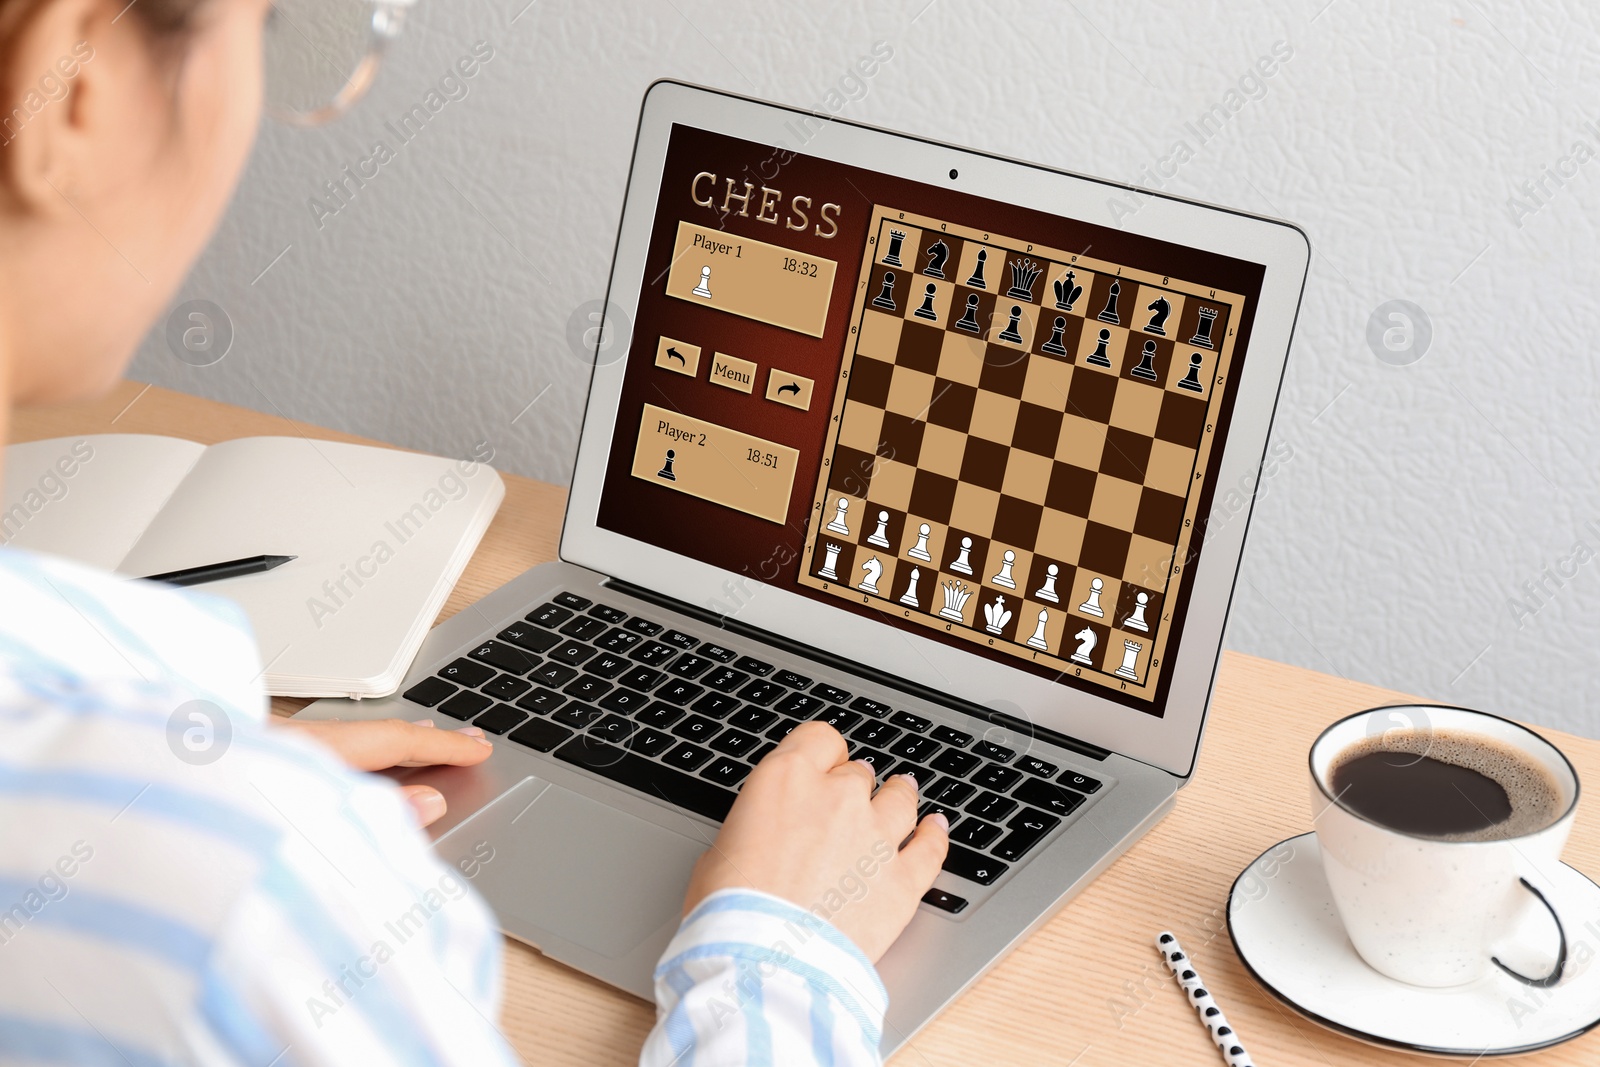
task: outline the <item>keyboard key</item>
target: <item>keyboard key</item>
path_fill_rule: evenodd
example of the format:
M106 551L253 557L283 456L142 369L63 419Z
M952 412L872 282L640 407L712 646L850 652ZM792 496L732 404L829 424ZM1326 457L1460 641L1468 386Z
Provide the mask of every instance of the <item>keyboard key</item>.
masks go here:
M890 754L909 761L926 762L941 746L929 738L912 735L907 735L887 747Z
M691 771L699 767L712 758L712 753L708 750L685 741L681 743L664 757L665 762L670 766L684 770Z
M535 680L548 686L555 687L564 685L579 675L576 668L555 662L548 662L535 669L531 677Z
M678 737L697 742L709 742L711 738L721 731L721 724L711 719L696 715L692 715L672 728L671 733Z
M747 764L735 761L726 757L719 757L700 772L700 776L723 786L735 787L747 777L752 768Z
M901 730L886 723L877 721L867 721L861 726L852 732L850 736L863 744L877 747L881 747L894 741L900 735Z
M811 679L787 669L781 669L771 679L781 685L794 689L803 689L811 684Z
M504 734L528 718L527 713L503 704L498 704L492 709L483 713L473 720L473 724L487 732L495 734Z
M518 707L540 714L549 714L567 702L567 698L552 690L537 686L533 691L521 697L515 702Z
M632 617L623 624L625 629L651 638L662 631L662 626L652 621L639 617Z
M685 681L670 681L656 689L654 694L657 698L679 705L683 705L696 698L705 691L701 686Z
M857 697L851 702L850 707L855 710L860 711L875 718L883 718L887 716L891 709L889 705L866 697Z
M1017 755L1013 750L987 741L980 741L972 747L973 752L985 759L1001 763L1007 763Z
M990 885L1009 869L1007 864L999 862L961 845L951 843L942 868L952 874L975 882L981 885Z
M640 692L648 692L663 680L666 676L663 672L644 667L635 667L618 679L620 684Z
M797 720L782 717L774 726L767 730L764 736L773 741L780 741L799 724Z
M852 758L866 762L871 765L877 777L883 777L892 761L890 757L884 752L868 748L860 748L854 754Z
M679 657L668 669L669 673L685 678L693 678L714 665L712 661L703 657L691 654L686 654Z
M631 654L631 658L647 665L658 666L664 663L676 654L676 649L659 641L648 641L635 649Z
M579 641L588 642L593 640L606 632L607 626L603 620L590 617L577 617L559 628L559 632Z
M512 700L532 688L532 683L508 674L503 674L481 687L481 691L500 700Z
M927 799L947 805L957 806L963 803L977 791L971 783L961 782L949 777L941 777L931 786L926 787L921 794Z
M607 715L589 728L590 736L598 737L619 744L623 742L639 728L638 724L616 715Z
M739 691L739 696L746 701L764 706L771 704L784 692L782 687L768 681L754 681Z
M553 599L555 603L574 610L583 610L591 604L589 600L573 593L563 591L555 595Z
M1083 795L1054 784L1037 779L1030 779L1016 789L1013 796L1025 803L1055 815L1063 817L1072 813L1085 799Z
M1018 760L1016 767L1026 773L1046 778L1054 777L1059 768L1055 764L1029 756L1025 756Z
M930 888L921 898L922 902L934 907L952 914L958 914L967 907L968 901L964 898L936 888Z
M509 739L541 752L549 752L573 735L571 731L546 720L535 718L511 731L509 735Z
M677 742L671 735L660 731L645 727L632 737L628 743L627 747L646 756L655 756L665 751Z
M1091 794L1100 789L1102 783L1098 780L1069 769L1060 776L1060 783L1084 794Z
M765 676L773 670L773 665L747 656L742 656L733 665L738 669L759 676Z
M934 780L937 776L926 768L918 764L905 761L900 761L889 771L888 776L900 775L905 774L915 778L919 785L919 789Z
M553 722L576 729L581 729L590 725L602 717L604 713L598 709L578 702L571 702L550 716Z
M702 680L707 686L722 692L732 693L750 679L749 674L726 667L722 667L705 676Z
M495 702L490 697L475 692L462 690L438 705L438 710L457 719L468 720Z
M863 720L861 714L841 708L833 707L813 717L818 721L826 722L842 733L851 729Z
M932 768L955 777L964 777L983 762L978 757L970 753L951 748L942 752L929 763Z
M993 764L987 764L973 776L972 781L983 788L1002 792L1007 790L1021 778L1021 773L1013 769Z
M621 673L632 666L630 662L618 655L610 652L605 652L590 660L584 667L584 671L608 679L614 679Z
M498 637L502 640L524 649L537 653L544 653L560 642L560 636L524 623L516 623L499 632Z
M1010 832L991 849L998 858L1013 862L1020 859L1043 839L1060 822L1055 817L1028 810L1015 817L1007 824Z
M697 700L691 705L694 710L713 717L720 718L728 715L741 706L740 701L734 697L718 692L709 692Z
M719 663L727 663L735 659L737 655L735 651L719 645L711 644L705 644L698 650L700 654Z
M713 740L710 747L727 755L739 757L745 756L761 745L761 739L755 735L736 729L727 729Z
M950 841L981 850L1001 835L1001 828L974 817L969 817L962 822L958 829L953 830L950 836Z
M621 624L627 617L627 613L619 609L602 604L596 604L588 610L588 614L599 618L612 625Z
M735 798L735 793L625 749L586 737L577 737L555 751L556 758L590 770L610 780L635 789L646 795L718 821L724 819ZM670 753L668 759L681 767ZM680 749L695 747L680 745ZM693 765L698 768L703 759Z
M437 676L446 680L467 688L476 688L494 677L497 673L492 667L461 657L437 671Z
M425 707L433 707L456 691L458 687L441 679L430 677L418 683L403 694L404 699Z
M539 607L525 616L526 620L548 628L553 628L565 622L573 616L573 612L552 602Z
M978 818L996 822L1004 818L1018 807L1017 802L1011 799L992 792L982 792L965 806L965 811Z
M778 720L778 715L771 711L753 707L745 707L729 716L727 720L728 725L744 730L759 732L765 729Z
M597 646L609 652L625 654L640 643L643 639L640 635L621 629L614 629L595 642Z
M584 675L572 681L561 690L564 694L581 700L596 701L605 695L613 688L612 684L599 678Z
M851 693L825 683L819 683L811 689L814 694L832 703L843 703L851 699Z
M918 809L918 821L931 814L941 814L945 816L948 823L951 827L957 826L963 817L959 809L937 802L923 802Z
M616 689L599 700L597 704L604 709L622 714L631 714L646 706L650 702L650 698L644 694L628 689Z
M963 748L972 743L974 739L973 735L944 725L934 726L930 736L945 744Z
M659 640L670 644L681 650L691 650L697 647L700 643L699 639L677 630L668 630L660 636Z
M926 732L932 725L931 720L905 711L895 711L890 717L890 721L900 727L918 732Z
M780 712L800 717L805 717L820 709L828 706L819 698L801 693L790 693L774 704L774 709ZM758 685L771 683L754 683Z
M746 758L748 763L756 764L776 747L776 743L768 741L764 743L759 747L751 752Z
M648 725L662 729L666 729L683 717L686 713L683 709L675 706L657 701L652 703L634 716L637 720Z
M469 653L470 657L498 668L511 674L524 675L533 669L540 661L538 656L531 655L512 646L496 640L488 640Z
M570 666L581 665L599 652L591 646L573 641L568 641L550 651L549 656L552 661L563 663Z

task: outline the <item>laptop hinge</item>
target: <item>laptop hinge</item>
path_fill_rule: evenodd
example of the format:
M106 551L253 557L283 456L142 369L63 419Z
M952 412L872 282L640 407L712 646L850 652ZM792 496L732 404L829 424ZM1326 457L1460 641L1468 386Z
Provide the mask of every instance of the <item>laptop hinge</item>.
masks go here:
M1103 761L1111 754L1109 750L996 710L940 692L932 688L766 630L616 578L606 578L603 584L629 596L652 603L751 639L770 645L930 702L1001 725L1024 736L1034 737L1091 759Z

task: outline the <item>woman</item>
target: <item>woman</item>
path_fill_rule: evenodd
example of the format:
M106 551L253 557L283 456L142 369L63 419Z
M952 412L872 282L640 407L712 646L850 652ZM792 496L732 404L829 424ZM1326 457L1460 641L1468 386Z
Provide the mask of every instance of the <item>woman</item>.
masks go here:
M258 653L239 614L222 601L3 549L0 553L0 1061L129 1064L511 1063L515 1058L491 1023L498 1010L499 934L467 881L436 861L417 826L443 814L442 796L363 773L401 764L478 764L492 751L482 731L402 722L268 725ZM92 396L118 380L138 340L167 303L222 212L247 155L261 104L262 0L0 0L0 188L0 440L11 404L51 404ZM902 930L942 863L948 830L941 816L916 822L916 783L898 778L879 788L828 725L802 725L757 768L690 884L684 922L658 970L659 1017L642 1062L874 1063L886 997L871 965ZM189 746L190 730L227 743ZM805 911L824 902L831 925Z

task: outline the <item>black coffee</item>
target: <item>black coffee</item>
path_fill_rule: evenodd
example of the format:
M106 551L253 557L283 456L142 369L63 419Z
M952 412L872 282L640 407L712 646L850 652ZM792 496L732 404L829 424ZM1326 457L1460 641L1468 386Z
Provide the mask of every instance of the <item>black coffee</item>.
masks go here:
M1560 786L1544 768L1513 747L1480 735L1452 731L1394 730L1353 744L1335 758L1327 778L1339 804L1374 822L1404 833L1447 840L1498 840L1532 833L1553 823L1561 814Z

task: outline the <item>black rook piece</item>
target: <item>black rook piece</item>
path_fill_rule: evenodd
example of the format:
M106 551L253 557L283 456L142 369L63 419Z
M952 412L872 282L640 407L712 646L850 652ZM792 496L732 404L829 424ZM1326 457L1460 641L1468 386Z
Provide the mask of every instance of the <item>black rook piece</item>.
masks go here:
M970 287L983 289L987 287L984 278L984 268L987 257L987 251L980 249L977 254L975 269L965 284Z
M1154 313L1144 329L1148 332L1165 336L1164 324L1171 312L1171 305L1165 298L1159 297L1145 309Z
M1120 282L1112 281L1109 291L1107 302L1104 309L1097 315L1098 320L1114 324L1120 324L1120 318L1117 307L1120 290Z
M1010 312L1009 324L999 335L999 339L1015 343L1022 343L1022 338L1018 329L1022 311L1020 305L1013 305Z
M1110 338L1110 331L1102 328L1098 334L1097 348L1086 359L1086 363L1101 367L1110 368L1112 365L1109 359L1107 348Z
M961 319L955 323L956 328L968 331L976 334L981 332L981 327L976 317L979 300L978 294L969 294L966 301L965 311Z
M899 267L903 265L900 258L904 240L907 235L904 231L896 230L891 230L889 247L883 262L890 266Z
M895 276L893 272L885 272L882 281L882 290L872 301L873 306L889 311L896 310L893 294Z
M1152 382L1157 380L1153 362L1157 343L1153 340L1145 340L1140 361L1131 371L1131 375Z
M1052 354L1066 356L1066 351L1061 341L1066 323L1065 317L1057 316L1053 324L1051 337L1041 345L1041 350Z
M936 285L931 282L927 284L921 306L913 313L915 317L936 321L938 317L933 307L937 289Z
M1204 358L1201 353L1196 352L1191 354L1189 367L1185 377L1177 384L1180 389L1197 392L1203 392L1203 387L1199 380L1200 369Z
M1077 299L1081 296L1083 287L1075 284L1075 273L1069 270L1063 278L1056 280L1053 284L1057 308L1066 311L1071 311Z
M936 278L945 278L943 267L949 255L949 248L941 239L931 246L927 251L930 261L923 273Z
M1208 348L1214 347L1211 337L1211 332L1218 313L1216 309L1201 307L1198 312L1199 318L1195 335L1190 340L1190 344Z

